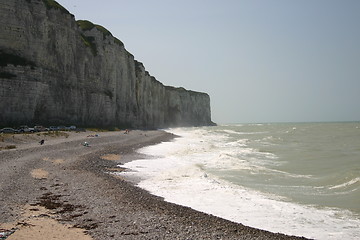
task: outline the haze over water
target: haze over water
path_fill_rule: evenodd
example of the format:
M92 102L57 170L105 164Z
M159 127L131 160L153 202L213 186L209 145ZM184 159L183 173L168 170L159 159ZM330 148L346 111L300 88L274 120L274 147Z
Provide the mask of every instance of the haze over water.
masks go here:
M139 186L156 195L163 196L165 200L186 206L250 226L271 231L318 239L360 239L360 123L286 123L284 124L249 124L227 125L214 127L170 129L169 131L181 136L172 142L144 148L139 151L152 157L124 164L131 170L124 175L135 175L141 178Z

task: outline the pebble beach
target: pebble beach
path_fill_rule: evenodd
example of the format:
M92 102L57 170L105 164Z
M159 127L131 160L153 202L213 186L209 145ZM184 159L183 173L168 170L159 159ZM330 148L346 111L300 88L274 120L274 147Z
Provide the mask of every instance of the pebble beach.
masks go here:
M305 239L265 231L249 227L181 206L166 202L162 198L152 195L136 186L132 180L122 178L113 173L124 171L121 165L132 160L146 157L136 152L136 149L166 141L170 141L176 136L163 131L144 131L134 130L126 134L122 131L106 132L65 132L56 136L24 134L6 138L2 137L0 156L0 239L100 239L104 240L109 239ZM46 140L43 145L38 144L41 139ZM89 146L83 146L86 141Z

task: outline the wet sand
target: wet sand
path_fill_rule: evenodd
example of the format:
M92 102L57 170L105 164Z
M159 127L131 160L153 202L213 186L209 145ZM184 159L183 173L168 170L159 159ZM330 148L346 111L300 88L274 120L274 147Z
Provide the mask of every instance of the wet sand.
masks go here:
M13 144L17 148L0 151L0 233L13 232L7 239L29 239L25 236L35 239L97 239L101 240L112 239L301 239L251 228L181 206L166 202L161 198L153 195L135 186L129 181L116 176L110 172L124 171L118 165L136 159L144 157L134 151L139 148L164 141L170 141L174 136L162 131L132 131L128 134L117 132L94 133L90 132L71 133L54 137L33 135L4 140L3 144ZM44 145L39 145L38 140L46 137ZM83 146L84 141L89 142L89 147Z

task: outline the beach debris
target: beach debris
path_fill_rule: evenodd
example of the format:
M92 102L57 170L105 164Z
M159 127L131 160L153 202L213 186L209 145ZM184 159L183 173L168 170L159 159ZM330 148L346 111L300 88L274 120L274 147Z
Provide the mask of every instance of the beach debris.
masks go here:
M128 129L126 129L124 133L125 134L126 134L130 133L130 130Z
M17 230L17 228L13 228L9 230L4 229L0 229L0 240L5 240L7 238Z
M83 146L87 147L91 147L90 146L88 142L84 142L83 145Z
M86 136L88 137L99 137L99 135L98 134L92 135L93 134Z
M43 138L40 142L39 140L40 145L43 145L45 141Z

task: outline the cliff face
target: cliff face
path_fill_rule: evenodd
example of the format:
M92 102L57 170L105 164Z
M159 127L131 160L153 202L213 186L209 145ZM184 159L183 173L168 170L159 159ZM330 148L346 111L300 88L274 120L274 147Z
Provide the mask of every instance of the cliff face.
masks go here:
M109 126L147 128L156 128L176 126L198 126L211 124L210 101L208 94L189 91L182 88L167 87L148 74L141 63L137 62L131 54L125 50L123 43L114 37L104 28L86 21L75 21L74 17L54 1L50 0L0 0L0 125L37 124L51 125L56 124L75 124L81 126Z

